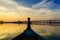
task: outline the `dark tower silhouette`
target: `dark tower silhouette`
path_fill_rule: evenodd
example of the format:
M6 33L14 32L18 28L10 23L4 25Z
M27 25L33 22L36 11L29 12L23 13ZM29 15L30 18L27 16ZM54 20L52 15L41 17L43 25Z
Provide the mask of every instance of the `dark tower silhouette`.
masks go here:
M31 28L30 23L31 25L30 18L28 16L27 28L28 29L24 30L25 31L21 34L20 34L11 40L45 40L47 39L43 37L34 32Z

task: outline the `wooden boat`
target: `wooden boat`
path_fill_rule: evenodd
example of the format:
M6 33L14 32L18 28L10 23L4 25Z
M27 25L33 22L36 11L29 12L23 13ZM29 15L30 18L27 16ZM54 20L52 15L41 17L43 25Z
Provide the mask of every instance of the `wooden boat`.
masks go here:
M32 30L30 24L31 24L30 19L31 18L28 18L27 27L27 29L21 34L20 34L11 40L47 40L47 39L39 35Z

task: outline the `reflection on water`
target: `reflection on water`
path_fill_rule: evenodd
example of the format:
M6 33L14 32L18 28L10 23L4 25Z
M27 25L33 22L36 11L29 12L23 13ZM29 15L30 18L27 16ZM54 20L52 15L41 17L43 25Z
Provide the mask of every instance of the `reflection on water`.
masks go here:
M27 25L23 24L18 25L16 24L2 24L4 25L0 25L0 40L9 40L18 35L19 34L20 34L26 29ZM60 35L59 29L60 31L60 26L54 26L42 25L31 25L31 27L34 31L40 35L47 37L50 37L50 39L52 35L56 36Z
M58 26L54 26L42 25L33 25L32 29L34 30L39 34L44 36L48 36L52 34L53 33L59 34L60 32L59 33L60 27Z
M24 25L20 24L22 25L12 24L2 24L4 25L0 25L0 40L2 39L7 40L7 38L10 39L17 35L21 33L26 29L26 25L22 24Z

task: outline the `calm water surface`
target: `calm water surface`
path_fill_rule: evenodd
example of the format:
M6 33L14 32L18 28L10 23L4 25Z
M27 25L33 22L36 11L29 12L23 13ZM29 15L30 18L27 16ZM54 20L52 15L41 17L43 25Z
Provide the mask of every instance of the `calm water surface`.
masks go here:
M4 25L0 25L0 40L10 40L16 36L22 33L27 27L27 25L25 24L19 24L21 25L15 24L2 24ZM31 28L37 33L42 36L47 37L52 37L50 36L54 37L57 36L55 37L60 37L59 34L60 36L60 26L55 26L43 25L31 25Z

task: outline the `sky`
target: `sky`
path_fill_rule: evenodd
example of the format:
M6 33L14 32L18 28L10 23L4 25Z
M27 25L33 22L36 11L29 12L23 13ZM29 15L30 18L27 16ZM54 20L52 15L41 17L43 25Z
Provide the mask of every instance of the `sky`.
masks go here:
M7 21L12 21L23 20L27 20L28 17L31 17L31 20L44 20L55 19L59 19L60 17L60 0L0 0L0 20Z

